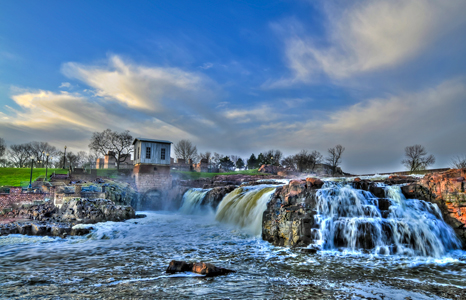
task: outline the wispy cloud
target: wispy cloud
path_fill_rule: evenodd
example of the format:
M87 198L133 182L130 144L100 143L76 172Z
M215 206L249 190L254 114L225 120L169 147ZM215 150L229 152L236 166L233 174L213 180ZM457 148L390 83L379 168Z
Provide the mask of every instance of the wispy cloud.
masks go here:
M289 67L293 72L294 76L267 83L267 87L282 87L301 82L313 81L323 74L334 79L342 79L359 74L396 67L425 51L427 47L453 29L466 23L463 13L466 9L466 2L461 0L443 1L428 1L414 0L408 1L394 0L378 0L374 1L344 2L333 3L327 1L322 7L328 19L325 43L309 34L301 23L295 20L273 25L285 41L285 55Z
M60 86L58 87L61 88L69 88L71 87L71 83L67 82L62 82Z
M204 63L203 65L198 68L205 70L209 69L213 67L213 64L211 63Z

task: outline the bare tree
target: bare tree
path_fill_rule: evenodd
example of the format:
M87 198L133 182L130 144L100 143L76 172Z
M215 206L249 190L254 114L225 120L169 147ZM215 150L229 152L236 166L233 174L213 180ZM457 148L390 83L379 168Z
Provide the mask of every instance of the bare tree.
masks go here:
M407 146L405 149L405 154L406 158L402 162L410 172L413 172L425 169L426 167L435 163L435 158L432 154L428 156L425 148L421 145L416 145L412 146Z
M283 153L279 150L273 150L273 149L264 153L264 157L267 164L268 163L275 165L279 165L283 157Z
M5 142L3 138L0 138L0 157L1 157L5 154L6 150L6 146Z
M72 151L68 151L66 154L66 158L67 162L66 166L69 167L73 168L73 169L77 167L79 162L79 158L78 155L74 154Z
M334 175L337 169L337 168L341 163L341 157L345 149L342 145L338 145L333 148L329 148L328 151L328 155L326 159L327 163L331 166L332 171Z
M187 164L191 158L191 161L197 157L197 147L190 141L186 139L183 139L174 145L175 154L178 159L184 159Z
M303 149L297 154L293 156L294 162L299 172L302 172L310 168L312 158L308 151Z
M297 169L295 158L295 156L287 156L281 161L281 165L287 168L289 168L294 171L295 170Z
M231 155L229 156L231 161L236 165L237 162L240 157L236 155Z
M323 155L319 152L315 150L310 154L311 157L310 162L310 166L309 166L311 171L313 172L315 169L316 165L322 163L323 159Z
M210 158L212 157L211 152L207 151L204 153L200 153L198 156L199 160L206 159L209 163Z
M212 157L212 163L214 166L218 168L220 164L220 161L224 156L221 154L214 152L213 156Z
M24 167L27 162L29 162L31 156L29 152L29 144L25 143L27 144L18 144L10 145L10 149L8 150L8 154L11 159L16 167Z
M36 162L40 162L39 165L44 166L45 166L47 152L50 156L54 157L57 153L58 152L56 147L51 145L47 142L40 142L34 141L27 144L29 154L33 157Z
M458 169L466 168L466 155L456 155L452 160L451 164L453 168Z
M124 131L120 133L109 129L107 129L102 132L94 132L92 136L90 141L89 148L93 151L98 153L102 155L109 154L110 156L115 158L117 164L117 168L119 171L120 163L125 162L128 157L133 149L132 143L133 139L128 130Z

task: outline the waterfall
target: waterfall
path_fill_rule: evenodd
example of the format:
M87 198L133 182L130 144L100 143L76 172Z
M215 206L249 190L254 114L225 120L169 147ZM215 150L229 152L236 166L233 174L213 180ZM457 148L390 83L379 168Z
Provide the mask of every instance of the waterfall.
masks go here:
M179 211L184 214L193 214L202 212L202 207L201 205L203 200L206 195L210 190L211 189L192 188L185 192L183 196L182 202L182 206L180 207Z
M390 254L430 256L439 257L443 255L449 250L460 248L460 244L454 232L443 220L439 209L437 205L425 201L413 199L406 199L403 195L399 186L383 186L387 198L379 199L369 192L355 189L345 184L328 182L316 193L317 199L315 221L319 228L313 230L314 244L326 250L344 248L356 251L361 248L370 249L376 254Z
M267 186L261 185L255 186L241 187L237 188L223 198L217 209L216 220L238 226L244 228L252 234L255 235L260 235L262 228L262 219L263 213L266 209L267 203L271 198L276 188L275 186Z

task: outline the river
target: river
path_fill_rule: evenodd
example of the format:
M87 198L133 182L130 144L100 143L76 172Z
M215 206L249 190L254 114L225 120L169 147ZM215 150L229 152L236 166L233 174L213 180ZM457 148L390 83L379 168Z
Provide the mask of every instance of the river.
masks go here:
M250 226L241 226L228 216L211 211L189 209L185 207L177 212L142 212L148 217L121 222L108 222L91 225L94 229L91 234L81 237L58 238L15 235L0 237L0 294L1 298L31 299L103 298L107 299L132 298L149 299L214 298L253 299L438 299L464 297L466 288L466 253L459 250L449 251L440 257L422 256L383 255L337 249L320 251L315 254L304 253L299 250L273 246L262 240ZM218 266L236 270L232 275L208 278L189 273L185 274L167 275L165 270L172 259L178 260L210 262ZM270 186L260 196L270 195ZM219 207L219 213L228 203L221 203ZM258 208L254 206L247 211L254 212Z

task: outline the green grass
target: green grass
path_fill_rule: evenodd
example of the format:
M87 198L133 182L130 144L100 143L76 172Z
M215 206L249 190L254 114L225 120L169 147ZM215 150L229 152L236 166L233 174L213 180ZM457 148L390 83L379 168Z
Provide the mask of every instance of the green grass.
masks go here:
M30 168L0 168L0 186L21 186L21 182L25 182L29 183L30 175ZM40 177L45 177L45 168L34 168L32 178L33 181ZM53 169L49 168L47 172L49 177L54 171L58 174L67 174L68 170L60 169Z
M258 169L250 169L252 170L235 171L220 173L195 172L183 171L171 170L171 172L173 176L177 176L177 175L182 179L192 179L207 178L211 178L218 175L235 175L239 174L250 175L265 175L267 174L258 172Z
M97 176L99 177L116 178L117 174L118 174L118 170L116 169L97 169Z

